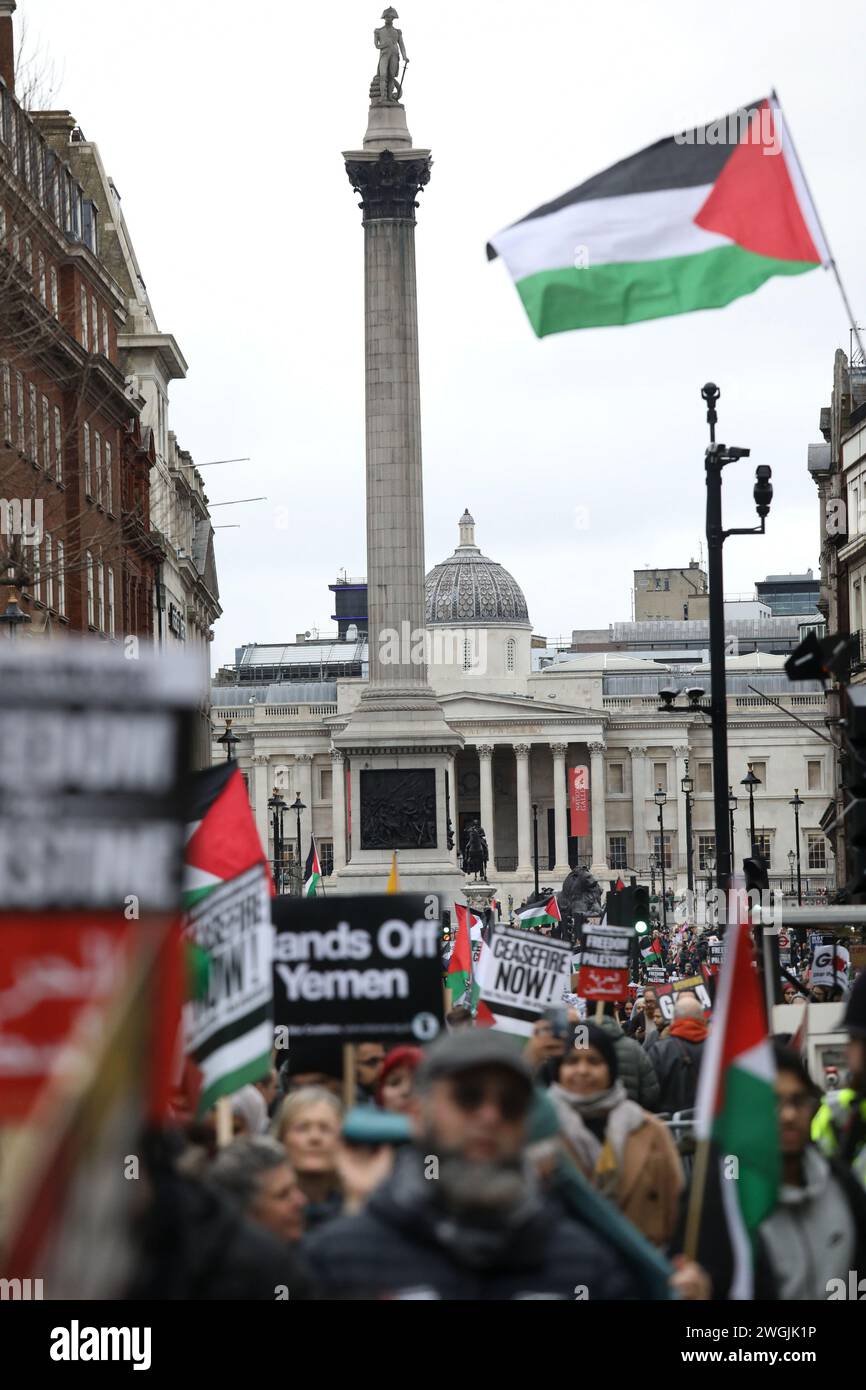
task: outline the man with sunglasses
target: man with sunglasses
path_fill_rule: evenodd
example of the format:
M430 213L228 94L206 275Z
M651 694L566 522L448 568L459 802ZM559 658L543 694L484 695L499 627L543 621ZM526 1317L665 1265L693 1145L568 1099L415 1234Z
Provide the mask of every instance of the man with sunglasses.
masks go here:
M400 1152L388 1181L376 1190L362 1213L330 1222L309 1238L305 1250L324 1297L486 1300L537 1298L602 1300L639 1297L639 1286L627 1262L587 1228L568 1218L555 1200L541 1192L526 1156L529 1111L533 1101L532 1076L514 1040L488 1029L459 1032L436 1041L417 1070L410 1114L414 1139Z

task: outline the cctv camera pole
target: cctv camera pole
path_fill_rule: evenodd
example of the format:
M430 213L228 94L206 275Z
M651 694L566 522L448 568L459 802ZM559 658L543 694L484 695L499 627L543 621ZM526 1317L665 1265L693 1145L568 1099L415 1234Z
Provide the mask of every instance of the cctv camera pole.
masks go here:
M721 390L713 383L708 383L701 392L707 404L707 420L710 432L710 445L705 456L707 496L706 531L708 546L709 608L709 649L711 673L711 700L710 713L712 734L714 821L717 875L717 885L727 892L732 871L728 818L728 770L723 571L722 479L723 461L715 441L716 405Z

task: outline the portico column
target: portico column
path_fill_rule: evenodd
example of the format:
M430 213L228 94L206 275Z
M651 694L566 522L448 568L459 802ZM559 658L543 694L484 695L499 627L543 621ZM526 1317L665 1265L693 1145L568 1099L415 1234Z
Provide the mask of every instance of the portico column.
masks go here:
M342 750L331 748L332 768L332 825L333 867L335 873L346 866L345 786L345 758Z
M675 871L678 876L686 873L687 837L686 808L686 800L681 784L686 774L686 763L689 751L688 746L677 746L673 749L676 760L675 768L676 782L677 812L677 854L675 864Z
M566 767L567 743L552 743L551 750L553 765L555 848L555 874L567 875L569 871L568 854L566 777Z
M296 753L295 758L295 779L294 792L299 793L306 808L301 814L301 867L303 867L309 847L309 843L312 830L312 753ZM290 833L293 844L297 845L297 816L293 813L288 819L290 823Z
M253 754L252 759L254 774L254 784L253 788L254 810L256 825L261 842L268 858L272 858L269 846L270 824L267 804L271 789L269 785L268 768L269 760L266 754Z
M633 812L633 861L635 870L639 871L640 860L648 854L645 832L645 758L647 750L645 746L634 746L630 748L631 765Z
M594 869L606 868L608 859L606 830L604 761L605 743L595 742L588 745L591 758L590 781L591 808L592 859Z
M517 830L518 846L518 872L532 872L531 836L530 824L531 812L530 771L529 766L530 744L514 744L516 762Z
M495 871L495 835L492 768L493 745L478 745L477 750L479 761L480 793L480 820L486 836L489 856L488 861L488 876Z

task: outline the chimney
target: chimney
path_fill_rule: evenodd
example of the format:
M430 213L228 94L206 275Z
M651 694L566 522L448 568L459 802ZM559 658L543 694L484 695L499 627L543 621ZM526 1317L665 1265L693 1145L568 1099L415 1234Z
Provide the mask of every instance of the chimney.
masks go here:
M0 75L5 83L9 92L14 94L15 86L15 57L13 23L13 15L16 9L16 0L0 0Z

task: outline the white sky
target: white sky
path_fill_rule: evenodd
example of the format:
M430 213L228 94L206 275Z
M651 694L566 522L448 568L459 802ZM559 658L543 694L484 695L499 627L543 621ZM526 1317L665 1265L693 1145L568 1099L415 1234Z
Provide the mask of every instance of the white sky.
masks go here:
M721 115L777 87L854 309L866 320L862 133L866 126L866 7L859 3L702 3L475 0L449 8L438 0L408 0L397 6L410 62L404 98L415 144L433 149L434 174L420 201L417 237L428 568L453 550L463 507L475 515L481 548L514 572L526 595L535 630L554 638L629 617L633 567L686 564L703 539L705 415L699 387L710 378L722 386L719 438L752 448L752 459L726 470L726 525L753 525L753 465L770 463L776 494L766 538L734 538L726 543L726 591L745 594L767 573L818 568L818 495L805 469L807 443L819 439L818 412L829 400L834 350L849 345L848 323L829 271L775 281L727 308L636 325L535 338L501 262L485 262L486 238L530 210L660 137ZM329 584L340 570L365 573L362 250L360 212L342 166L341 150L361 147L376 56L371 37L384 0L305 6L294 0L20 0L15 24L55 67L53 105L71 109L115 180L161 329L175 334L191 370L171 391L172 426L197 461L249 454L253 462L205 470L211 502L267 493L268 503L219 508L213 519L243 525L216 533L222 616L215 629L214 666L230 660L242 641L283 641L312 626L332 630Z

